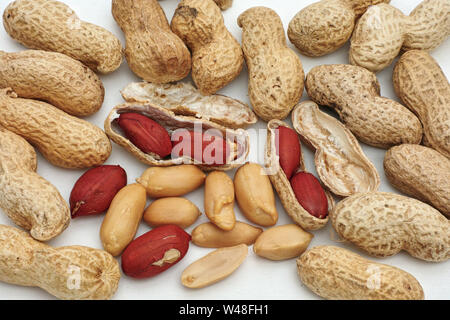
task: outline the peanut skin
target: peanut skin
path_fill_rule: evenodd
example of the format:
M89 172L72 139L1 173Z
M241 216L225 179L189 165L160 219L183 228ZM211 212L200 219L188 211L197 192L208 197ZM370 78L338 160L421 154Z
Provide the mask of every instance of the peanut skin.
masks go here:
M102 83L98 76L90 69L78 61L71 58L63 54L38 50L27 50L22 52L12 53L0 52L0 87L3 88L11 87L20 97L45 101L66 112L72 115L81 117L91 115L95 113L101 108L104 98L105 91Z
M445 75L440 67L434 59L427 52L418 50L412 50L403 54L395 66L393 74L393 78L394 88L396 93L407 107L417 115L421 122L424 128L424 136L430 146L450 159L450 85Z
M390 65L401 50L405 51L414 49L430 51L439 46L450 34L450 2L447 0L424 0L413 10L409 16L404 15L400 10L388 4L383 3L370 7L358 22L352 36L349 57L351 64L361 66L375 72L379 71Z
M6 127L11 131L23 137L32 144L54 165L65 168L86 168L103 164L111 153L111 144L105 133L100 129L87 121L71 116L51 105L40 101L20 98L10 89L1 89L0 94L0 124Z
M125 55L130 69L138 76L147 81L155 83L166 83L183 79L189 74L191 67L191 56L188 49L181 39L172 32L164 12L157 0L114 0L112 3L112 13L115 19L125 34L126 38L126 42Z
M52 0L17 0L10 3L3 13L3 21L5 29L10 36L28 48L59 52L67 55L82 62L95 71L102 73L109 73L117 69L122 61L122 47L120 41L110 32L101 27L80 20L75 13L64 3Z
M302 54L313 57L322 56L334 52L345 44L351 37L357 18L366 11L369 6L384 2L389 4L390 0L323 0L312 4L304 8L296 14L289 24L288 33L289 39L298 49Z
M424 300L424 292L419 282L410 274L398 268L374 262L364 258L348 250L333 246L317 246L305 252L297 261L298 274L303 284L318 295L326 299L341 300Z
M247 10L238 17L238 24L242 29L242 42L244 54L249 71L249 86L248 90L251 103L256 114L265 121L269 121L273 119L285 119L303 95L304 85L304 73L302 63L294 51L287 46L285 34L281 20L275 11L265 7L254 7Z
M242 50L238 42L230 33L225 26L222 14L218 6L211 0L183 0L179 4L172 19L171 24L172 31L180 37L187 45L191 49L192 55L192 77L199 90L205 95L213 94L234 80L242 71L244 60Z
M95 299L102 300L111 298L117 290L120 277L120 271L118 263L112 256L105 251L81 246L72 246L53 248L32 238L24 232L8 226L0 225L0 281L22 286L39 287L56 297L60 299L73 300L91 300Z
M57 236L68 227L70 220L70 212L69 207L55 187L36 173L37 164L35 150L24 139L0 126L0 206L9 217L19 226L30 231L31 236L40 241L47 241Z
M422 138L422 126L418 118L409 110L395 101L380 96L380 86L375 74L361 67L341 64L335 65L323 65L312 68L306 77L306 89L310 98L318 104L332 107L338 114L345 125L361 141L372 146L386 149L399 144L405 143L418 144Z
M384 168L386 176L393 186L406 194L428 203L450 218L450 160L433 149L424 146L404 144L389 149L384 158Z
M436 262L447 261L450 257L450 222L438 211L432 207L417 200L396 194L381 192L374 192L370 193L360 193L340 201L331 215L332 224L339 236L367 252L367 253L376 257L385 257L395 255L403 249L412 256L427 261Z

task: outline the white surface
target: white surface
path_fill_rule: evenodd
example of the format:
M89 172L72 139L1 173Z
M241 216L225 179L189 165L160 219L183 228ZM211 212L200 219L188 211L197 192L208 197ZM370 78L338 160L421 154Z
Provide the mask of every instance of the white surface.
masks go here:
M302 285L297 275L295 259L279 262L275 262L263 259L255 255L250 247L248 257L238 270L228 278L212 286L197 290L190 290L180 284L180 274L191 263L212 250L197 247L191 243L188 255L176 265L164 273L151 279L135 280L123 275L115 299L318 299L318 297ZM390 258L373 260L401 268L415 276L423 287L427 299L450 299L450 262L440 263L428 263L414 258L403 252ZM286 30L290 20L298 11L314 1L310 0L262 0L258 1L244 0L235 0L232 8L224 12L225 23L234 36L241 42L241 31L236 22L239 14L255 5L263 5L272 8L281 16ZM72 220L67 230L57 238L48 243L53 246L80 245L102 248L99 236L99 229L104 215L93 217L85 217ZM86 119L102 128L104 120L112 107L123 102L119 91L130 82L139 80L129 69L125 60L120 69L109 75L101 76L106 92L104 104L100 112ZM124 36L111 15L111 0L64 0L84 20L102 26L117 35L125 46ZM52 166L40 155L38 155L38 173L55 185L64 198L68 201L72 186L85 170L66 170ZM121 148L113 143L113 152L105 164L119 164L128 172L128 183L132 183L147 167ZM28 288L0 283L0 299L52 299L53 297L39 288ZM348 63L348 45L336 52L320 58L301 57L306 74L315 65L338 63ZM313 232L315 236L309 247L326 244L346 247L368 257L352 245L339 242L329 223L324 229ZM219 92L249 103L247 92L247 72L245 68L239 78ZM382 182L380 190L385 191L398 192L390 186L384 175L382 162L386 151L363 145L363 149L379 171ZM448 40L431 54L450 78L450 41ZM392 66L377 74L381 84L382 95L396 99L391 80ZM26 49L7 35L3 27L0 27L0 50L12 52ZM263 163L263 157L265 137L260 137L259 142L253 136L250 160L256 162ZM421 0L394 0L390 3L408 14ZM203 188L185 196L195 203L203 212ZM178 1L174 0L166 0L161 3L170 22ZM302 145L307 169L315 173L312 152ZM277 208L279 212L279 225L292 223L277 198ZM202 215L195 225L187 229L189 233L197 225L207 221L206 215ZM140 226L137 236L149 231L149 227L143 222ZM0 224L15 225L2 213L0 219ZM235 210L238 220L246 221L236 205ZM0 1L0 12L3 12L9 1ZM265 129L265 123L261 121L254 126L255 129ZM306 100L307 96L305 91L302 100ZM230 171L230 176L234 177L234 171Z

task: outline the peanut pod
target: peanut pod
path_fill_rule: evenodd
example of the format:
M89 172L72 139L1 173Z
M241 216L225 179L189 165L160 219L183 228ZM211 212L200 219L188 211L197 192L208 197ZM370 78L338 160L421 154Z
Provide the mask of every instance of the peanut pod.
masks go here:
M108 138L101 129L86 121L69 115L53 106L36 100L17 98L17 94L8 88L0 91L0 124L6 127L11 131L21 136L37 148L43 155L48 160L54 165L65 168L85 168L103 164L111 154L111 144Z
M207 170L230 170L238 166L242 163L249 153L249 134L242 129L234 130L223 127L213 122L205 120L197 119L193 117L177 115L173 112L153 104L147 103L125 103L112 109L105 121L105 132L114 142L123 147L143 163L154 166L166 167L181 164L196 164L201 168ZM182 156L172 159L161 159L152 154L144 153L123 135L117 124L117 119L121 113L134 112L142 114L156 121L171 133L177 131L177 129L192 130L199 128L204 132L212 131L212 135L216 135L226 140L229 145L231 150L224 164L208 165L202 164L191 157L186 156Z
M446 216L450 218L450 160L438 152L430 148L418 145L408 145L407 144L390 148L384 157L384 168L386 176L391 184L396 188L404 193L427 203L433 206Z
M102 83L98 76L90 69L78 61L59 53L36 50L27 50L22 52L12 53L7 53L0 50L0 88L12 88L20 97L32 99L43 100L68 113L75 116L87 116L95 113L101 108L104 98L105 91Z
M267 138L265 158L265 166L269 173L269 178L279 197L283 206L288 214L294 222L306 230L316 230L325 226L328 221L328 216L322 219L314 216L307 211L298 201L290 182L280 165L280 161L277 152L276 129L281 126L287 126L284 122L277 120L271 120L267 126ZM331 212L334 206L334 200L331 194L327 191L325 191L328 207L328 212ZM306 172L306 169L301 155L298 165L299 171Z
M323 65L312 68L306 78L306 89L309 96L317 104L331 107L337 112L341 120L352 133L361 141L372 146L386 149L399 144L406 143L417 144L421 142L423 131L419 119L405 107L395 101L380 96L380 86L375 74L361 67L339 64L337 65Z
M192 54L192 78L201 93L206 95L213 94L234 80L241 72L243 67L244 61L243 53L240 45L227 29L224 23L222 14L218 6L211 0L183 0L178 5L171 22L171 29L176 34L185 42L190 49Z
M80 20L74 11L65 4L59 1L49 0L17 0L10 3L3 13L3 21L6 32L14 39L29 48L62 53L82 62L90 68L101 73L109 73L117 69L122 61L122 47L118 38L102 27Z
M424 292L419 282L410 274L398 268L391 266L374 262L364 258L348 250L333 246L317 246L307 251L297 259L297 266L298 274L303 284L318 295L326 299L341 300L424 300Z
M288 33L289 39L298 49L304 55L315 57L325 55L335 51L344 45L350 38L354 29L357 19L372 5L380 3L389 3L391 0L321 0L310 5L299 11L292 19L289 24Z
M91 300L95 299L99 300L110 299L116 292L121 275L118 262L109 254L105 251L82 246L69 246L54 248L35 240L24 232L11 227L0 225L0 281L21 286L39 287L56 297L60 299L73 300Z
M409 16L404 15L400 10L388 4L383 3L370 7L363 16L359 19L352 36L349 57L351 63L365 68L371 71L377 72L390 65L400 52L414 49L430 51L439 46L450 34L450 2L447 0L424 0L413 10Z
M191 67L191 56L188 49L181 39L172 32L164 12L157 0L114 0L112 3L112 13L114 18L122 30L125 34L126 40L125 56L131 70L137 75L143 79L151 82L164 83L180 80L184 78L189 74Z
M415 199L390 193L378 192L357 194L340 201L331 215L332 224L339 236L355 245L369 254L378 257L385 257L395 255L403 249L412 256L424 260L434 262L447 261L450 257L450 221L432 207Z
M238 18L238 24L242 29L242 42L244 54L249 71L249 86L248 90L251 103L256 114L265 121L269 121L273 119L285 119L304 93L304 73L301 61L292 49L288 47L282 22L276 12L266 7L253 7L242 13Z
M417 115L421 122L424 128L424 138L430 146L441 153L448 158L450 158L450 85L445 75L440 67L434 59L425 51L412 50L403 54L394 67L393 78L394 88L396 93L407 107Z
M0 126L0 206L13 222L24 229L29 230L32 237L41 241L47 241L55 237L65 230L68 226L70 221L70 212L69 207L55 187L36 173L37 163L35 150L22 138Z

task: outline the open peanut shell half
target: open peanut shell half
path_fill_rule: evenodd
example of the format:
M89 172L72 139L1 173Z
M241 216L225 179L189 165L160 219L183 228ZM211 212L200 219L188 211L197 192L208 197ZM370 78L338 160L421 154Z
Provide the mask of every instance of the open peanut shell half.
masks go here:
M339 121L333 117L321 111L316 103L308 100L297 105L294 109L292 115L292 122L294 128L300 136L302 141L315 151L315 163L317 172L324 185L334 194L345 197L350 196L356 193L376 191L380 184L380 177L375 167L365 155L354 135Z
M111 140L124 148L142 162L148 165L153 166L165 167L174 165L187 164L194 164L207 171L216 170L226 171L235 168L244 163L248 155L250 146L248 133L242 129L234 130L226 128L216 123L189 116L183 116L177 115L173 112L166 109L150 103L125 103L117 106L112 109L104 123L105 131ZM210 134L219 136L225 140L232 151L227 156L226 161L222 164L209 165L199 162L193 158L184 155L176 158L166 158L162 159L156 154L143 152L127 138L117 123L119 116L123 113L137 113L145 116L155 121L169 132L169 136L177 129L198 130L200 127L203 132L207 131Z
M212 121L226 127L235 129L240 128L245 128L257 122L258 118L248 105L235 99L225 96L217 94L205 96L190 83L182 82L167 84L157 84L146 82L139 82L135 83L131 83L121 91L123 98L128 102L138 102L155 104L174 112L179 115L192 116L200 119Z
M293 221L305 230L316 230L325 226L329 220L328 215L326 218L320 219L312 215L302 207L296 197L289 180L281 167L278 154L277 156L276 128L283 126L290 128L287 124L279 120L271 120L267 126L267 140L265 158L265 166L272 184L277 192L282 204L286 211ZM328 201L328 214L333 210L335 204L334 199L330 192L325 190L326 197ZM300 155L300 161L298 171L307 172L304 164L302 155Z

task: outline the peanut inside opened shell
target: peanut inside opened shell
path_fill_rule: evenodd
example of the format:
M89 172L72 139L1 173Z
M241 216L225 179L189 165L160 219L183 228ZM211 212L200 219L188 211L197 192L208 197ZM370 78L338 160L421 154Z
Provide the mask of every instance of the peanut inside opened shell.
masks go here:
M105 121L105 131L112 141L123 147L142 162L149 165L154 166L165 167L180 164L195 164L206 170L229 170L239 165L247 156L249 152L249 134L242 129L234 130L223 127L213 122L203 120L188 116L181 116L177 115L173 112L158 106L147 103L127 103L114 107ZM126 137L120 128L117 123L119 116L124 113L136 113L147 117L156 122L166 130L167 130L174 140L175 133L183 145L180 147L173 146L173 150L172 154L176 153L176 158L167 157L162 159L154 153L146 153ZM197 135L205 134L214 136L211 141L214 141L213 151L209 150L203 143L208 143L207 141L197 142ZM223 164L215 155L215 151L221 152L220 148L215 145L223 139L227 146L224 151L225 160ZM194 142L190 148L186 146L191 153L187 153L185 147L189 132L192 133ZM204 148L201 154L202 158L197 157L198 152L197 148L197 144ZM205 155L212 155L212 161L202 162L206 159Z

